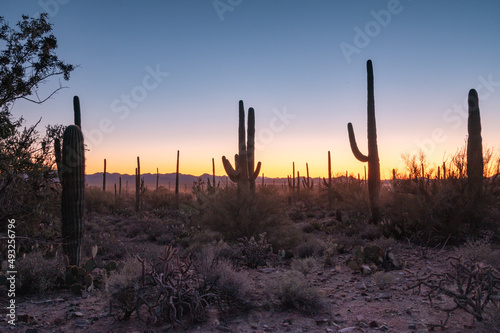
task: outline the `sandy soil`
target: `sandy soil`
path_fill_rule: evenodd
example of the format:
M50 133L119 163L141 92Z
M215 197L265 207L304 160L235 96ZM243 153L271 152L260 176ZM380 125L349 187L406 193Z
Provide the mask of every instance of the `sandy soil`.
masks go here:
M404 269L392 271L394 282L387 288L382 290L376 285L373 275L363 275L355 273L344 264L349 255L336 255L332 266L318 268L307 276L310 282L321 290L326 300L326 308L320 313L305 315L297 311L282 311L278 309L271 310L263 305L267 303L268 297L264 291L267 282L274 280L290 268L284 267L262 268L248 271L253 283L253 292L251 301L254 306L250 311L227 321L221 320L214 311L210 310L209 318L204 324L185 329L178 327L173 331L188 332L383 332L419 332L440 331L441 327L434 327L446 318L446 314L434 307L449 304L449 300L445 297L435 299L431 307L427 298L407 288L416 283L416 278L434 272L441 272L446 263L443 261L451 254L449 249L429 250L424 258L420 247L397 242L392 249L405 263ZM60 292L17 299L18 322L16 327L10 327L4 319L5 308L1 309L0 331L5 332L168 332L172 331L168 326L148 328L146 322L138 319L134 313L129 321L120 321L116 314L109 314L109 301L99 290L77 297L67 292ZM447 324L446 332L482 332L480 326L474 321L472 316L460 310L453 312Z

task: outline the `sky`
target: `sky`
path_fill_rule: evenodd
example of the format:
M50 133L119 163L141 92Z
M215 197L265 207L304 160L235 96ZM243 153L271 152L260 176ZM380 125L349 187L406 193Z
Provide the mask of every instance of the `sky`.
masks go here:
M285 177L292 172L292 161L303 176L308 162L311 177L327 176L327 152L331 151L333 173L363 173L365 164L355 160L349 145L347 123L352 122L360 150L367 154L366 60L373 60L378 144L382 177L389 178L393 168L404 171L401 155L423 150L430 164L439 165L464 145L467 134L467 95L470 88L478 89L484 146L500 148L500 98L500 1L479 1L383 0L379 1L219 0L114 1L48 0L31 1L1 0L0 14L13 26L23 14L48 13L58 44L57 55L66 62L77 65L69 81L60 81L66 87L41 105L18 100L11 110L15 117L24 116L27 125L34 124L41 116L40 131L48 124L73 124L72 98L79 95L82 112L82 128L87 146L86 173L103 172L103 160L107 158L107 172L134 174L137 156L141 157L141 172L175 172L176 154L180 149L180 172L188 174L212 173L211 160L215 158L217 175L224 175L221 156L232 158L237 151L238 101L243 99L246 109L253 106L256 116L256 160L262 162L262 172L267 177ZM52 79L39 88L42 97L59 86L59 79Z

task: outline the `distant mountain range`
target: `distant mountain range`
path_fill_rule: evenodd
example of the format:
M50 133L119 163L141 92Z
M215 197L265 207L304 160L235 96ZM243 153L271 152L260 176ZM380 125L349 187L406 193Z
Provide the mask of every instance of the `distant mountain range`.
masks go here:
M132 190L135 186L135 175L131 175L115 173L106 173L106 188L110 190L114 188L114 184L119 185L119 179L121 176L122 186L122 190L125 190L128 181L128 190ZM212 175L206 174L198 176L179 174L179 184L181 188L180 191L190 190L194 182L201 178L203 182L207 183L209 178L212 183ZM174 190L175 189L176 173L169 173L167 174L159 174L158 185ZM88 186L93 186L102 187L103 181L103 173L86 174L86 182ZM147 174L141 174L141 178L144 178L145 187L152 189L156 188L157 174L145 173ZM274 178L272 179L265 177L265 184L274 184L281 185L288 180L285 178ZM216 182L225 185L228 177L226 176L216 176ZM260 185L262 181L262 178L258 177L256 181ZM318 181L316 177L315 183ZM230 179L228 183L232 183Z

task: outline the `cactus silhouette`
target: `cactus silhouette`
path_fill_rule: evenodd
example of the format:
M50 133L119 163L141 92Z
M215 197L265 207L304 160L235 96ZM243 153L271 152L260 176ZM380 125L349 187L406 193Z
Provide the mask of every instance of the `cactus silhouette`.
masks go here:
M468 97L469 112L468 121L468 130L467 153L467 172L469 187L474 198L477 199L481 196L483 179L483 159L482 146L481 127L480 112L478 102L478 95L476 89L470 89Z
M468 189L471 204L470 211L470 219L471 225L475 228L477 228L481 222L482 216L480 206L480 200L482 195L483 181L483 173L484 169L483 158L480 114L478 102L478 95L476 89L470 89L468 96L468 104L469 108L468 125L467 156L467 167Z
M228 159L223 155L222 160L226 172L231 180L237 183L238 189L238 194L249 191L253 194L255 191L255 181L260 171L261 166L261 162L258 162L255 168L255 115L253 107L248 109L248 126L245 132L245 114L243 101L239 100L239 117L238 142L239 152L235 156L235 165L234 169Z
M66 128L63 135L62 156L61 162L62 166L62 226L63 252L68 256L70 265L79 265L80 261L80 250L83 231L84 188L85 180L85 165L83 136L79 127L75 125L71 125Z
M380 197L380 188L381 184L380 177L380 165L378 153L375 113L373 68L371 60L367 60L367 81L368 94L367 99L368 129L367 133L368 141L368 155L362 154L358 148L356 141L352 124L348 122L348 130L351 149L355 157L362 162L368 162L368 186L370 207L372 216L372 223L377 224L380 217L380 209L379 205Z
M78 96L74 96L73 100L74 112L74 119L75 125L79 127L81 130L81 118L80 103L79 98Z
M68 257L70 265L79 265L80 261L80 251L83 232L84 186L85 188L85 168L84 145L83 135L81 131L81 117L79 100L76 95L73 100L74 108L74 115L75 125L71 125L66 128L63 134L62 152L59 138L54 140L54 149L58 175L60 181L62 185L62 241L63 252Z

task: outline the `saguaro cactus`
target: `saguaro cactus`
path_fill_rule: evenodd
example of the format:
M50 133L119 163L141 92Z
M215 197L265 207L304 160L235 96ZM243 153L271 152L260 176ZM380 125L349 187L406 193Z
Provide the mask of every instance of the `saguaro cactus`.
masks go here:
M482 145L481 128L480 113L478 103L478 95L476 89L470 89L468 96L469 113L468 120L468 130L467 153L467 174L469 187L473 198L477 199L481 196L483 179L483 158Z
M372 222L376 224L380 217L380 209L379 205L380 197L380 188L381 184L380 177L380 165L378 153L375 113L373 68L371 60L367 60L367 81L368 94L367 98L368 129L367 133L368 141L368 155L362 154L358 148L356 141L352 124L348 122L348 130L350 143L353 154L360 162L368 162L368 186L370 207L372 216Z
M75 125L71 125L66 128L63 135L62 156L61 162L62 164L62 226L63 252L68 256L70 265L79 265L80 259L80 251L83 232L84 189L85 185L85 169L84 146L83 136L79 127Z
M222 160L226 172L231 180L237 183L238 187L238 193L250 191L251 193L255 193L255 181L260 171L261 166L261 162L258 162L255 168L255 115L253 107L248 109L248 127L246 132L245 129L245 114L243 101L239 100L239 118L238 141L239 152L235 156L235 167L233 168L230 162L223 155Z
M79 265L80 261L80 256L81 242L83 234L83 215L84 203L85 169L84 142L81 130L81 119L79 101L78 97L74 96L74 115L75 125L71 125L66 128L63 135L62 153L61 148L60 140L56 139L54 143L55 155L59 179L62 185L62 226L61 230L62 234L62 246L64 254L68 257L70 265Z

